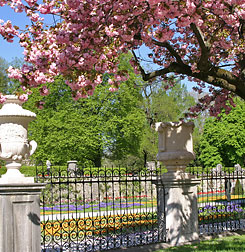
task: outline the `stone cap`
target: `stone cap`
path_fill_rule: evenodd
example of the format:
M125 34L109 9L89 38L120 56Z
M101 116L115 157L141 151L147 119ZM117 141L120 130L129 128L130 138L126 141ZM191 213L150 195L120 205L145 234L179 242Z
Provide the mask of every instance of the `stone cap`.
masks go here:
M0 117L16 116L25 117L36 118L36 114L28 110L22 108L22 106L23 102L19 100L17 96L15 95L6 95L6 100L3 104L3 106L1 110L0 111Z
M22 194L20 195L31 194L40 194L42 189L44 189L46 185L46 183L31 183L27 184L0 184L0 195L5 195L10 194L17 195Z
M156 131L163 131L161 130L170 126L171 127L176 127L176 128L180 126L187 126L191 127L190 126L194 129L194 122L187 122L182 121L178 122L157 122L155 125Z

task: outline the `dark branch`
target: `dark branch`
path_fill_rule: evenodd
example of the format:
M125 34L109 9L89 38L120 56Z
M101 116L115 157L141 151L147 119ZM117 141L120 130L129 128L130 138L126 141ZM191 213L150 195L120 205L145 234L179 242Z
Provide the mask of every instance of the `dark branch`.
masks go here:
M143 80L145 80L145 78L146 74L144 70L141 66L135 53L133 49L132 52L132 53L137 64L140 70Z
M144 80L147 81L154 78L165 75L165 74L170 73L175 73L189 75L189 77L192 73L191 68L189 66L176 63L177 62L173 62L167 67L159 70L153 71L150 73L145 74L143 77Z
M175 56L176 61L180 64L184 64L180 56L171 45L167 42L160 42L154 39L152 40L154 44L161 47L165 47L170 53L174 58Z
M190 26L194 33L197 39L202 51L205 52L209 52L210 47L211 46L206 43L208 42L205 42L204 36L200 28L195 25L197 24L191 23Z
M191 68L189 66L185 65L184 66L175 62L172 62L168 67L158 70L142 75L142 76L145 82L151 79L171 73L182 74L188 76L193 77L200 80L215 86L218 87L226 89L238 95L242 98L245 99L245 85L239 78L235 76L230 72L226 70L218 68L212 68L208 73L203 71L197 72L192 72Z
M208 42L206 42L203 34L200 28L198 27L193 23L190 26L194 33L200 46L201 50L201 56L197 66L198 66L198 69L204 71L209 71L212 66L213 65L209 62L210 46Z

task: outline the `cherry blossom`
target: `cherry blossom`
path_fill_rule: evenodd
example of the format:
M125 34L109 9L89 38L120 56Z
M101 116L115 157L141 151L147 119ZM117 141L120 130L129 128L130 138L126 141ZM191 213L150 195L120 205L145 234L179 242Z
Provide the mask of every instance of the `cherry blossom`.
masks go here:
M127 74L118 69L119 56L123 53L133 52L131 63L137 73L141 73L144 80L149 81L155 78L165 78L169 73L173 73L181 77L186 76L191 80L197 82L197 92L202 93L204 83L217 87L208 94L202 97L196 107L191 109L190 112L196 113L202 109L210 109L211 115L217 115L223 107L229 113L232 95L237 95L245 99L245 0L211 0L207 1L195 0L183 0L179 1L167 0L68 0L61 1L57 0L11 0L0 0L0 6L7 5L15 11L17 16L19 12L25 12L31 23L25 30L21 30L8 20L0 20L0 35L10 43L16 38L22 46L27 64L20 69L9 68L9 76L20 81L24 87L29 88L38 87L42 95L48 95L45 83L54 81L57 75L62 75L73 92L74 100L91 95L96 86L102 83L102 77L106 72L110 77L111 91L117 90L121 82L127 78ZM143 59L138 51L143 44L152 51L146 60L152 63L151 71L144 68ZM54 23L46 25L46 17L53 15Z
M18 99L19 97L19 101L20 100L24 102L28 100L28 95L26 94L23 94L19 95Z

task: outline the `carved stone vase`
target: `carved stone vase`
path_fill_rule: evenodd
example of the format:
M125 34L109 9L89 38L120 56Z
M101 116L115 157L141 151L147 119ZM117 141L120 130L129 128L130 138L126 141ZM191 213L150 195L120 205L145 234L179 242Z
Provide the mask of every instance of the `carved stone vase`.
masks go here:
M158 149L157 160L162 162L167 168L168 172L165 176L171 176L176 178L181 178L180 176L184 174L184 170L191 160L193 160L195 156L193 151L193 147L192 134L194 127L194 122L160 122L156 124L156 131L158 131L159 138L158 145Z
M0 179L0 184L11 183L33 183L35 178L25 177L19 170L24 159L28 159L35 151L37 147L37 143L33 140L29 141L27 137L28 135L28 123L36 118L36 114L28 110L22 108L22 103L17 96L13 95L7 95L6 98L7 98L0 110L0 159L5 160L6 164L7 171Z

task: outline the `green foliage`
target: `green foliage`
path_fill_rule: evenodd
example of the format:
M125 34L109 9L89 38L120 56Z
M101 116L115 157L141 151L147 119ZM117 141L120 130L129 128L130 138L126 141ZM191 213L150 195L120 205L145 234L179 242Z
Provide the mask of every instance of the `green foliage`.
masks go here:
M121 84L118 91L113 93L109 91L109 86L106 81L96 89L93 96L75 102L71 97L71 91L61 78L57 78L55 82L49 85L50 93L49 97L42 97L36 89L30 99L24 106L32 111L36 103L41 100L45 100L45 108L41 110L36 109L37 119L30 123L29 132L29 139L35 139L38 144L38 148L32 158L43 162L48 159L55 164L63 164L70 160L77 160L80 164L89 165L101 166L101 161L104 156L114 159L120 159L127 155L137 155L141 139L142 131L144 124L144 113L140 108L140 101L141 97L138 89L131 83L135 81L135 77Z
M48 158L52 163L59 164L63 164L70 160L75 159L84 163L87 160L93 160L95 153L100 152L100 137L97 133L95 124L93 118L86 116L89 112L87 108L81 103L75 103L72 99L68 87L65 86L62 79L58 78L54 84L49 86L51 95L45 100L47 107L43 110L36 109L37 119L30 123L29 130L29 138L38 142L38 148L33 157L37 160L45 162ZM35 90L29 101L24 106L33 110L34 104L41 98L37 90Z
M158 134L153 127L151 127L147 124L146 124L143 131L142 143L141 146L142 152L145 156L145 161L156 161L156 155L158 151Z
M183 118L185 113L189 107L195 104L194 98L189 95L187 91L186 86L182 84L177 80L173 78L174 86L171 86L167 91L165 88L168 83L160 81L157 81L149 86L142 88L143 95L144 99L143 104L143 108L146 114L147 121L143 132L141 148L145 161L156 160L156 156L158 149L158 135L154 128L154 124L157 122L179 121L180 118Z
M236 98L236 107L227 115L223 112L221 119L213 118L209 118L205 121L204 130L203 134L200 140L200 160L203 166L211 167L215 167L219 163L225 166L233 166L237 164L243 165L245 158L245 102Z
M165 87L166 83L161 83L159 87L152 95L152 112L155 116L155 120L160 121L179 121L179 119L184 117L184 113L186 112L189 107L195 104L194 98L189 95L187 91L186 87L183 83L182 85L177 79L173 81L176 83L166 91L164 87Z
M244 190L242 185L241 184L240 180L238 179L237 178L234 190L235 191L231 193L233 194L236 195L243 195L244 194Z
M23 60L18 58L15 58L13 61L9 62L8 62L4 59L0 57L0 92L4 94L4 95L9 94L13 94L13 93L20 85L18 81L11 79L8 78L7 71L8 67L11 65L15 67L21 67L23 64Z
M22 167L21 165L20 172L22 173L27 177L35 177L36 175L36 166L27 166L23 165Z
M7 74L8 65L9 65L7 61L0 57L0 92L2 92L4 94L8 93L9 85L9 80Z
M0 175L1 175L5 174L7 170L5 166L1 166L0 171Z

